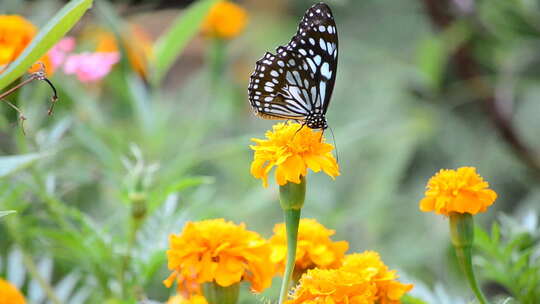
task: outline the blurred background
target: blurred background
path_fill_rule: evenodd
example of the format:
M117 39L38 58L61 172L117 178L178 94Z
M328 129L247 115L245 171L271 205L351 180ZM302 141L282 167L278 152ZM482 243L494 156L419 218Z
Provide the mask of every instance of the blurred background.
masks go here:
M72 297L67 303L123 303L133 297L165 302L172 292L160 282L167 277L166 259L167 235L180 232L185 221L221 217L245 224L268 238L275 223L282 222L277 185L272 181L267 189L249 174L252 138L261 138L274 122L254 117L247 98L247 84L257 59L290 40L305 10L316 2L307 0L237 1L244 11L246 24L230 36L219 36L207 29L190 39L172 66L159 77L152 76L152 47L194 1L132 1L98 1L69 35L76 41L75 52L117 52L120 56L100 78L92 79L65 66L57 68L50 78L61 96L52 117L46 115L51 92L45 84L34 82L8 97L26 116L23 136L17 113L7 105L0 107L0 149L5 166L0 191L0 210L18 211L0 221L0 273L24 288L37 304L46 294L29 274L25 259L32 257L46 279ZM416 283L414 293L429 303L463 303L467 299L449 243L447 219L418 211L428 179L440 169L474 165L499 196L490 212L476 217L478 225L489 231L492 221L503 219L538 235L537 218L540 195L540 3L532 0L363 0L326 0L333 10L339 33L339 60L336 84L327 116L334 133L341 174L334 182L324 174L310 174L304 217L314 218L337 232L333 238L350 242L350 253L376 249L390 268L398 269L403 281ZM0 14L21 14L39 28L66 2L49 0L0 0ZM509 294L500 283L485 285L492 293ZM273 297L277 290L277 279L265 296ZM258 297L244 294L244 303L253 303Z

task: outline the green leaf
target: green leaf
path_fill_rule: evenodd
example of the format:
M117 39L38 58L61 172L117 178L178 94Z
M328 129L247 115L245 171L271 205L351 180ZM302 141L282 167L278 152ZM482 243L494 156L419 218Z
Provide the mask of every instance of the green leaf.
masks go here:
M166 33L159 37L154 46L154 56L153 69L151 79L153 84L157 85L165 75L169 69L185 48L187 44L197 33L210 8L219 0L200 0L191 5L185 12L176 19Z
M10 210L6 211L0 211L0 218L7 215L14 213L15 213L17 212L13 210Z
M9 156L4 156L0 157L0 178L5 177L17 171L29 166L36 161L46 156L46 154L34 153L29 154L25 154Z
M426 302L420 299L413 297L409 295L404 295L401 300L405 304L427 304Z
M53 46L69 31L92 5L93 0L74 0L65 5L40 31L37 35L16 60L10 64L8 69L0 75L0 90L6 87L26 72L26 70L38 60Z

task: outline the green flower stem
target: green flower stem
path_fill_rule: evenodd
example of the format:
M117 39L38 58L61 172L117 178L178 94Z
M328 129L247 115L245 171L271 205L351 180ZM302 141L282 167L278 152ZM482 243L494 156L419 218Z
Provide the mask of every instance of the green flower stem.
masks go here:
M127 244L127 249L122 259L119 278L122 292L122 296L125 297L127 294L125 277L130 265L133 253L133 249L136 243L137 238L137 234L145 218L146 214L146 196L144 193L136 192L129 195L129 199L131 203L131 212L130 227L129 236Z
M292 183L288 183L280 187L280 204L284 212L287 240L287 261L280 292L279 304L282 304L286 300L294 270L296 258L297 238L301 209L303 206L305 198L306 182L305 177L301 177L301 182L298 184Z
M299 224L301 209L290 209L284 211L286 227L287 239L287 261L280 292L279 304L282 304L286 300L294 269L296 258L297 236Z
M202 290L205 297L209 304L235 304L238 302L239 294L239 283L237 283L227 287L220 286L215 281L210 283L206 283L202 285Z
M220 82L224 74L226 61L226 41L222 39L218 38L213 38L210 43L211 43L208 52L208 58L210 66L211 72L211 78L213 89L217 89Z
M472 264L472 246L474 239L474 223L472 215L467 213L462 214L453 212L449 215L450 219L450 230L452 243L456 251L456 254L461 267L465 274L470 286L476 297L481 304L485 304L489 303L479 287L475 276Z

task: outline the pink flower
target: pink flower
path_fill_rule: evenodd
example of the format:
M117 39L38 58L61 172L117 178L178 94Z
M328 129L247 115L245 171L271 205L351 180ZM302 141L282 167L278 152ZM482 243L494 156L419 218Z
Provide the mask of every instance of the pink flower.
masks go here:
M120 54L117 52L93 52L95 53L86 52L84 53L69 55L66 59L64 65L64 74L76 74L79 80L84 83L98 81L107 75L111 70L112 66L118 62L120 58Z
M55 69L61 65L64 61L69 52L71 52L74 50L76 42L75 43L75 38L71 37L65 37L56 44L48 53L50 59L52 64Z

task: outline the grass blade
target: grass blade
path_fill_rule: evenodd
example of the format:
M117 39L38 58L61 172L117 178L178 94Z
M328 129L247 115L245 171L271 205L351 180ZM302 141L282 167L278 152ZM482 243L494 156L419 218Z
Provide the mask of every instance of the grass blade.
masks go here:
M196 35L205 17L210 9L218 0L200 0L191 5L183 14L176 19L166 33L161 36L156 42L154 49L154 56L153 69L151 79L154 85L158 84L184 49L189 41Z

